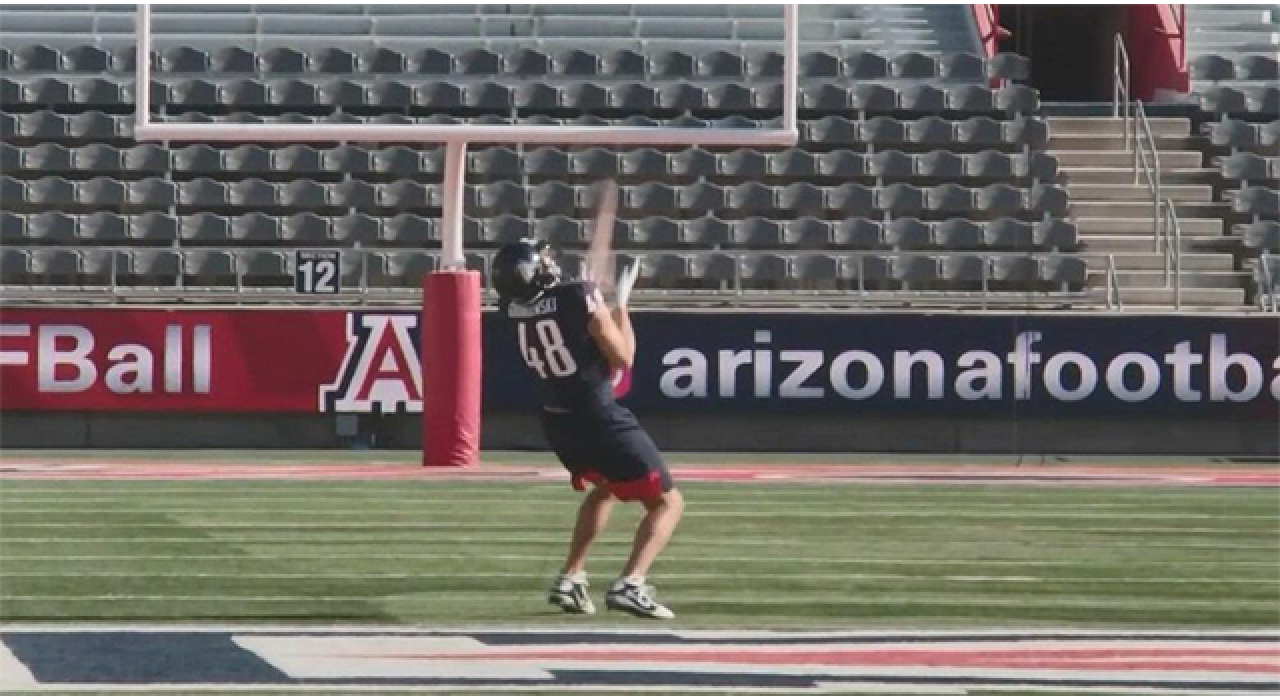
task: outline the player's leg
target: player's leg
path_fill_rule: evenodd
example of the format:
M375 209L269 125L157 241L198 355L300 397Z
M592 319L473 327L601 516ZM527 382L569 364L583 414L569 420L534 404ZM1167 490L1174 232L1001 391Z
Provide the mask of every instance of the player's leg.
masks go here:
M565 575L572 576L585 572L585 562L591 546L599 535L605 528L615 500L606 485L598 486L587 495L580 506L564 570Z
M668 543L683 514L684 504L682 495L678 489L673 488L657 497L647 500L643 504L647 512L637 528L630 557L627 562L623 571L623 578L644 579L655 560Z

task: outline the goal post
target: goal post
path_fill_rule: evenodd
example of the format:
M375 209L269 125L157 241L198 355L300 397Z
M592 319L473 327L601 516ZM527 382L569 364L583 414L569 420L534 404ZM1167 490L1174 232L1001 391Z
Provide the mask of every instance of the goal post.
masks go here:
M511 124L377 124L177 123L154 119L150 88L153 75L152 56L151 6L139 3L136 16L135 141L254 143L358 142L367 143L441 143L446 147L443 177L441 271L429 274L423 284L422 347L424 466L468 466L478 464L480 412L480 274L466 270L463 227L467 146L472 143L640 146L794 146L798 140L798 5L783 4L783 99L781 128L650 127Z

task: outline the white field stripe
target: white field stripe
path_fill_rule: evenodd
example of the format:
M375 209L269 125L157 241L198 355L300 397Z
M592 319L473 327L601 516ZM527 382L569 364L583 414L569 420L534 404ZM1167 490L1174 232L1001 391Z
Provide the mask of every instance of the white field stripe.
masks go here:
M16 690L28 690L38 687L38 683L27 667L18 660L4 643L0 643L0 693Z
M817 519L920 518L943 517L965 519L988 519L1011 518L1021 519L1226 520L1262 520L1280 523L1280 510L1275 514L1210 514L1169 512L1165 513L1083 513L1079 511L1051 511L993 507L986 505L977 505L962 510L922 507L905 510L867 509L854 504L797 504L794 509L770 507L747 511L698 508L685 513L685 517L811 518ZM88 508L83 513L161 515L263 515L262 508L225 508L217 506L198 508L156 506L149 508ZM307 515L341 517L356 516L423 515L421 508L392 508L377 506L376 512L364 509L271 508L271 515ZM75 511L66 507L29 509L4 506L1 514L6 516L36 514L51 514L66 515ZM433 505L494 505L493 500L469 502L454 500L436 500ZM515 502L529 507L531 514L545 513L546 503ZM837 506L841 510L824 510L821 506ZM728 501L721 503L742 506L748 504ZM702 506L705 502L697 501L696 506Z
M344 536L341 532L315 536L299 533L287 536L126 537L3 537L0 542L18 544L92 543L97 544L182 543L216 545L229 544L273 544L296 546L306 542L325 545L346 544L422 544L418 538L390 538L386 536L373 537L364 535ZM1274 555L1275 545L1244 545L1227 542L1210 541L1206 542L1116 542L1105 545L1111 549L1185 549L1264 551ZM727 533L720 537L678 537L673 546L775 547L795 549L798 543L793 539L745 539L732 533ZM487 544L535 544L564 545L564 538L560 536L530 537L481 537L431 534L430 543ZM1096 550L1099 544L1093 542L1073 543L1056 542L1051 545L1056 549L1072 547ZM601 537L597 542L606 545L630 545L630 537ZM825 544L810 535L806 537L807 545L816 546ZM841 543L853 547L854 542ZM1068 529L1061 532L1076 532Z
M191 519L176 523L103 523L67 522L4 523L4 529L34 529L107 530L116 529L139 530L171 530L178 527L199 528L210 530L262 530L266 531L319 529L363 530L508 530L515 527L540 528L548 526L547 520L531 521L506 520L502 523L456 521L395 521L351 522L330 520L322 522L225 522L213 520ZM1236 528L1175 527L1059 527L1011 525L1004 530L1018 532L1095 534L1232 534L1237 533L1268 534L1255 527L1244 526ZM954 527L951 523L936 522L925 524L888 524L876 523L862 524L861 528L930 531Z
M1274 584L1278 582L1275 578L1251 579L1201 578L1093 577L1072 577L1007 575L872 574L851 572L845 573L663 573L662 580L789 580L793 581L906 580L967 582L1072 583L1141 583L1180 584L1185 583ZM226 580L332 580L345 581L443 579L480 577L545 581L547 574L504 571L468 571L457 572L411 572L331 573L299 572L282 573L212 572L22 572L0 572L0 579L90 578L97 579L203 579Z
M986 595L969 592L953 595L925 592L894 591L878 595L823 594L813 595L754 596L740 592L717 596L686 594L672 596L672 601L679 605L711 604L762 605L901 604L907 603L963 607L986 606L1018 609L1050 606L1119 609L1146 609L1177 610L1189 608L1209 610L1242 609L1274 610L1274 601L1205 601L1178 599L1124 598L1106 596L1039 594L1031 600L1010 599L1009 595ZM416 603L432 604L439 602L516 602L543 601L545 592L539 589L525 593L490 591L475 593L445 593L417 592L402 594L359 596L306 595L247 595L215 594L208 595L170 594L0 594L0 601L124 602L129 601L158 602L182 601L187 602L304 603L327 602L361 602L394 603L398 609Z
M368 561L474 561L478 559L502 561L561 561L562 554L504 554L500 553L466 554L406 552L390 554L368 553L339 554L327 553L306 554L293 552L269 553L242 552L233 554L180 554L3 555L3 562L40 561L70 562L74 561L119 562L163 561L338 561L345 562ZM966 559L846 557L807 557L763 555L758 557L699 555L682 556L676 552L668 551L662 557L663 562L728 563L759 563L838 564L872 565L971 566L985 569L994 567L1063 568L1073 569L1082 566L1115 566L1114 562L1105 560L1057 558L1053 561L1033 560L994 560L982 558ZM1195 560L1161 561L1143 564L1152 568L1210 567L1215 568L1259 568L1276 569L1277 562L1228 562ZM598 553L592 556L592 561L625 561L627 556Z

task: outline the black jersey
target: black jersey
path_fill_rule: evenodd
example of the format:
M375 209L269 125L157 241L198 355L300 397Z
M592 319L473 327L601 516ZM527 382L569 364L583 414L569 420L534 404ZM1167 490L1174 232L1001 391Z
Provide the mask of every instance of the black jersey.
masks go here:
M531 303L509 302L505 310L507 317L516 324L517 341L524 361L542 381L544 388L544 407L562 411L572 411L613 403L613 389L608 361L589 332L590 317L604 301L598 289L592 282L575 282L555 285Z

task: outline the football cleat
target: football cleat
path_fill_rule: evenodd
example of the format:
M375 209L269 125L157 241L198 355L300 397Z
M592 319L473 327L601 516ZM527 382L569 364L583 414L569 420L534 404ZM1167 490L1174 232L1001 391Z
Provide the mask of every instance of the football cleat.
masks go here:
M548 602L559 607L565 612L579 614L595 614L595 607L587 591L587 583L585 579L576 581L566 576L561 576L555 583L551 589Z
M657 591L651 586L620 580L613 585L606 595L606 602L608 609L627 612L637 616L655 619L671 619L676 616L671 610L654 600Z

